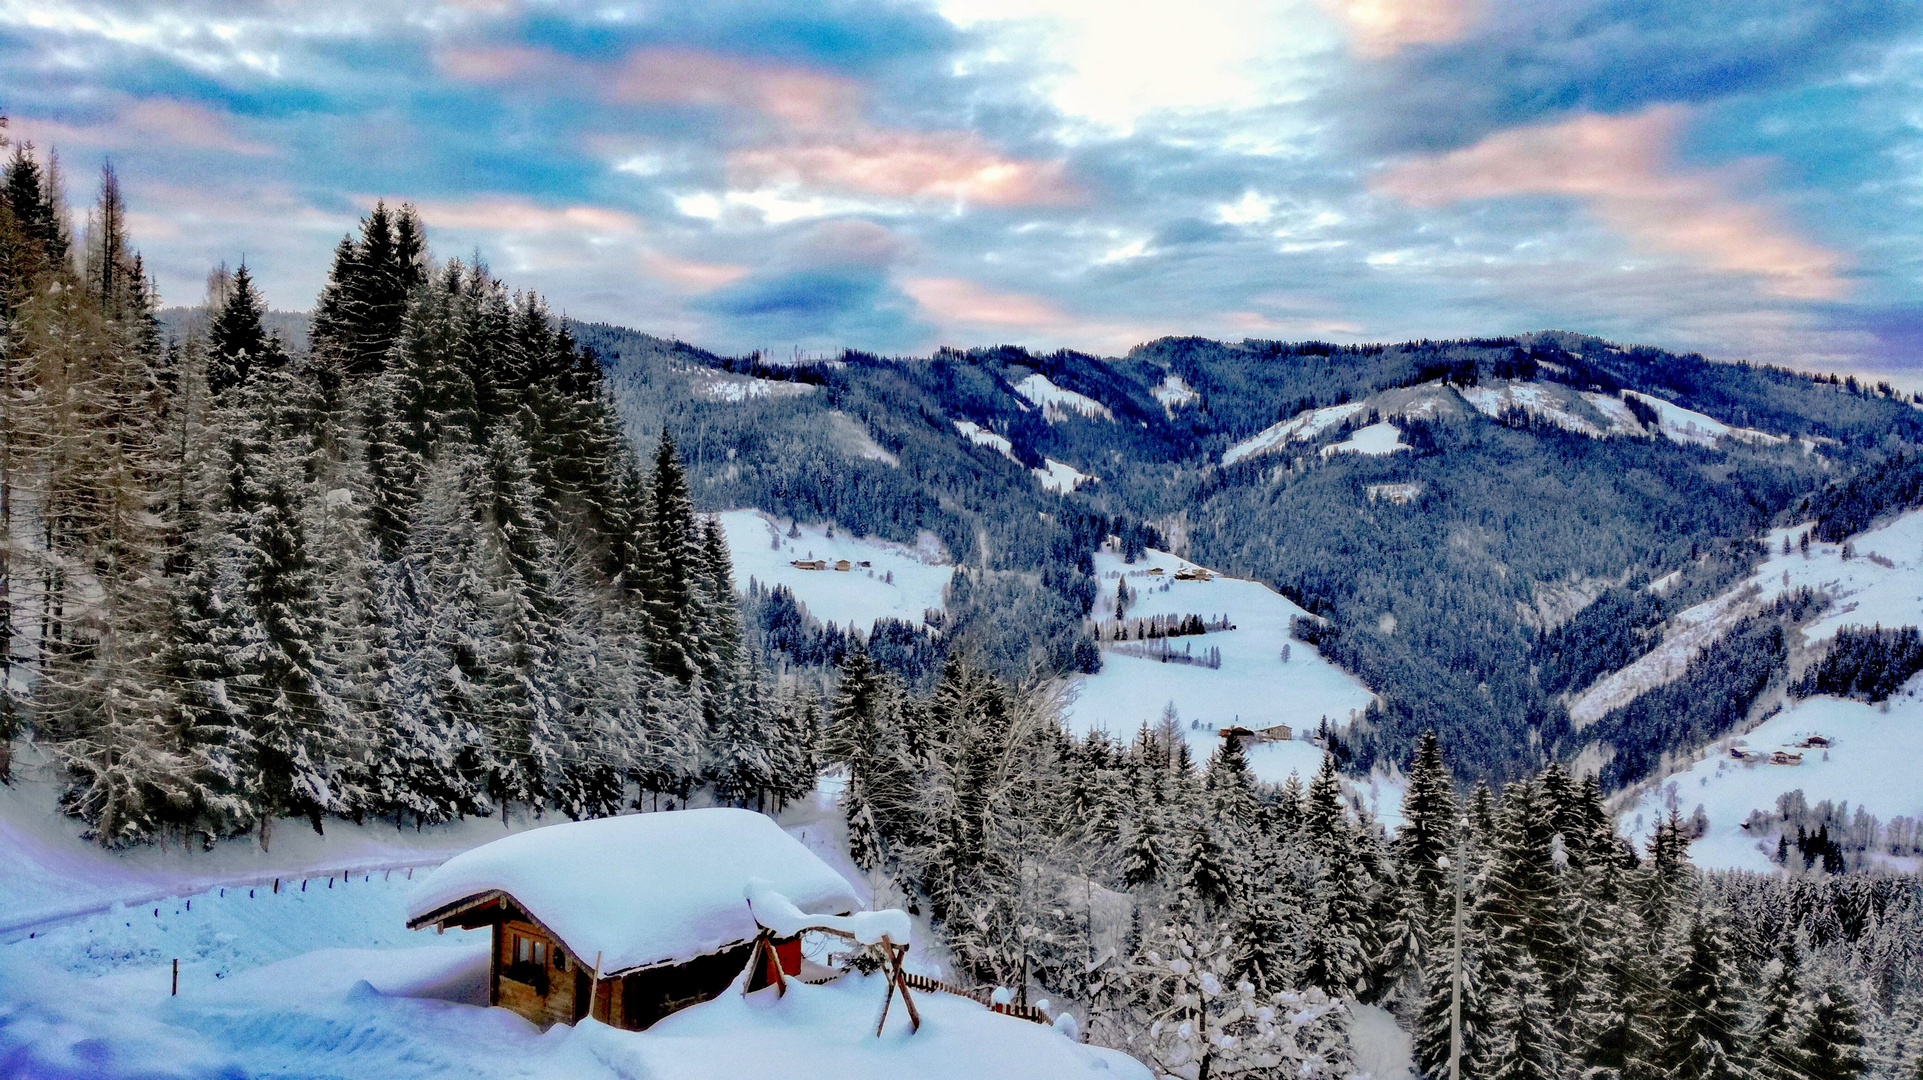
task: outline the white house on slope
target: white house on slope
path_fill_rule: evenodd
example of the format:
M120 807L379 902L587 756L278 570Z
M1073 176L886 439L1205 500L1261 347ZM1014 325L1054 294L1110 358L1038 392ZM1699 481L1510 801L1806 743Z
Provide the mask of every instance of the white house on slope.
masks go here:
M673 1011L717 997L745 969L760 928L744 896L751 884L776 891L807 915L844 915L863 907L847 880L768 818L748 810L713 808L635 815L559 824L510 836L458 855L422 879L408 901L409 928L493 928L488 999L541 1025L576 1022L587 1015L615 1027L642 1030ZM772 942L786 974L802 971L799 935Z

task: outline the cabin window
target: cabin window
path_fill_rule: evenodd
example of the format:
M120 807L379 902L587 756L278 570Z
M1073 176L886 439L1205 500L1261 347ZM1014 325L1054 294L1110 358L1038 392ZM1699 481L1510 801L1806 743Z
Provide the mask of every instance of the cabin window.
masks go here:
M567 961L567 955L563 949L558 947L553 950L553 965L556 971L564 971L568 970Z
M515 935L515 963L525 964L530 962L532 944L529 938Z
M546 943L535 940L532 945L533 954L532 959L533 964L537 967L543 966L546 961Z

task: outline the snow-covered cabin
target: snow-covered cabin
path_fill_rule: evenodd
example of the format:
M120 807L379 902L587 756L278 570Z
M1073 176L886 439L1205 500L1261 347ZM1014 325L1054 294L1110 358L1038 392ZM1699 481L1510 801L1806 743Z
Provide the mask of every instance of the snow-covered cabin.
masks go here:
M846 915L863 907L847 880L768 818L745 809L711 808L644 814L560 824L516 834L460 854L421 879L408 901L408 928L493 928L488 999L544 1026L592 1017L613 1026L637 1031L682 1008L714 998L747 966L759 927L743 895L751 880L776 890L806 914ZM774 942L785 972L799 974L802 962L798 936Z

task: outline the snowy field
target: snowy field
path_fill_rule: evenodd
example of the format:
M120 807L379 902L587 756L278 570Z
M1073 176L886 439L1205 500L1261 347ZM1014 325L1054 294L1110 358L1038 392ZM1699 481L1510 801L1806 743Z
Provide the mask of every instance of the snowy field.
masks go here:
M800 526L798 539L787 539L787 528L761 512L745 510L720 514L733 562L736 588L745 590L751 578L765 586L786 585L816 619L844 626L852 623L865 633L878 618L890 617L920 626L925 610L943 608L943 591L953 573L931 535L919 549L877 540L852 537L839 529L829 538L826 526ZM803 570L792 565L795 560L827 560L830 570ZM848 560L852 568L845 572L831 569L836 560Z
M1691 850L1702 865L1769 869L1764 853L1738 827L1752 810L1773 810L1778 795L1801 788L1809 802L1847 800L1886 821L1895 815L1923 815L1923 701L1916 698L1919 683L1913 682L1882 711L1881 706L1824 697L1797 702L1740 739L1746 748L1766 752L1814 732L1837 739L1831 751L1806 753L1800 766L1749 765L1729 758L1727 739L1709 748L1708 756L1642 795L1625 817L1635 836L1645 835L1672 795L1685 816L1702 803L1711 829ZM1802 631L1807 645L1829 640L1843 625L1923 625L1923 511L1914 511L1853 538L1855 558L1843 560L1840 545L1812 543L1806 558L1794 542L1810 525L1776 529L1767 537L1772 555L1753 577L1724 596L1691 610L1714 611L1717 623L1726 623L1787 590L1809 585L1830 595L1833 604L1825 616ZM1755 599L1739 606L1730 599L1748 591ZM1781 554L1785 538L1790 540L1791 554Z
M374 872L437 864L461 850L502 837L508 831L498 819L472 819L419 831L386 824L360 826L328 819L326 837L317 836L304 821L284 822L275 830L269 852L247 837L224 841L210 851L167 845L110 853L79 837L79 824L54 810L59 782L53 766L24 742L12 785L0 786L0 942L28 932L25 927L61 918L100 912L115 902L136 906L146 901L195 894L224 885L268 884L278 877L289 880L354 871ZM511 823L517 831L536 824L516 815Z
M964 1078L1148 1080L1148 1071L1120 1053L1078 1044L1051 1028L993 1014L973 1002L941 994L918 994L923 1028L911 1035L898 1002L882 1039L872 1034L883 990L879 979L850 976L826 988L793 984L784 998L771 989L747 997L734 990L635 1034L588 1021L543 1032L507 1010L486 1008L487 940L483 932L437 935L400 930L404 882L375 878L317 892L196 897L168 905L157 920L146 910L120 911L0 949L0 1074L46 1080L143 1080L253 1077L524 1078L564 1076L578 1080L667 1080L671 1078ZM179 994L171 995L171 953L184 953ZM361 942L358 947L311 947L326 941Z
M486 1008L487 933L406 931L409 895L416 886L407 870L302 874L301 860L335 867L379 847L366 830L330 826L328 839L281 849L281 881L190 889L184 884L225 872L262 870L244 842L191 856L152 849L117 855L50 840L73 830L52 808L50 792L23 782L0 808L0 876L10 916L26 901L48 911L119 893L123 900L0 936L0 1076L55 1080L226 1080L260 1076L450 1080L461 1078L620 1080L883 1077L1148 1080L1149 1072L1122 1054L1078 1044L1053 1029L994 1014L970 1001L938 994L916 995L925 1024L911 1036L897 1003L884 1038L872 1035L883 989L877 980L851 976L830 987L794 986L787 995L729 993L636 1034L590 1022L543 1032L510 1011ZM784 814L783 827L850 877L837 818L818 800ZM472 845L502 835L498 822L483 831L430 829L413 853ZM939 951L917 946L910 969L940 976ZM144 895L169 880L182 890L164 901ZM865 883L850 876L855 893L866 897Z
M1778 796L1800 788L1811 806L1825 799L1862 808L1885 822L1896 816L1923 817L1923 698L1917 697L1919 682L1915 680L1883 706L1824 696L1796 702L1748 734L1714 744L1705 758L1642 795L1625 813L1624 826L1642 842L1673 801L1686 818L1701 804L1709 821L1709 832L1691 846L1692 859L1704 867L1770 871L1774 840L1751 837L1739 827L1753 810L1774 811ZM1771 750L1789 747L1811 733L1834 739L1832 748L1804 750L1801 765L1785 766L1736 761L1727 753L1731 744L1767 755Z
M1106 550L1095 557L1101 603L1111 603L1122 574L1138 595L1128 617L1198 614L1208 618L1225 615L1236 629L1174 639L1175 647L1191 643L1197 652L1213 647L1221 649L1222 667L1215 669L1104 652L1102 672L1077 679L1066 719L1077 734L1102 728L1126 743L1143 723L1157 720L1166 704L1174 702L1197 761L1204 760L1219 744L1218 728L1235 724L1255 728L1285 723L1311 733L1323 717L1342 727L1371 700L1371 692L1357 679L1339 669L1307 644L1288 639L1290 618L1307 612L1261 583L1218 576L1209 581L1173 581L1174 571L1196 564L1152 549L1132 566ZM1279 782L1295 771L1306 781L1319 766L1322 752L1309 742L1282 742L1248 746L1249 761L1260 780ZM1160 566L1166 573L1157 579L1146 572ZM1285 645L1291 653L1286 663L1280 656Z

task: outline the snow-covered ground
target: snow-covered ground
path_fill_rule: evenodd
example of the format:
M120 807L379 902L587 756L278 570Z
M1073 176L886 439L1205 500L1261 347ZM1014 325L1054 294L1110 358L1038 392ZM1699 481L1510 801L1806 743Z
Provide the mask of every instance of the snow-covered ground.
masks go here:
M795 397L811 393L817 388L812 384L786 380L774 380L727 374L703 370L697 373L699 377L694 384L694 391L697 395L713 400L735 402L761 398Z
M789 539L786 528L758 511L743 510L719 515L732 557L736 588L745 589L751 578L765 586L786 585L815 618L842 626L852 623L865 632L876 619L890 617L919 626L926 610L943 607L943 591L953 572L931 535L917 548L849 535L839 529L830 537L826 526L800 525L798 538ZM806 571L793 565L794 561L826 560L831 569ZM848 572L833 569L837 559L851 563Z
M1226 466L1279 449L1292 441L1309 441L1367 407L1365 402L1352 402L1305 411L1288 420L1273 425L1252 437L1230 447L1222 456L1222 464Z
M1062 494L1066 494L1075 490L1084 483L1097 479L1069 465L1052 459L1045 459L1047 468L1030 470L1044 488Z
M1355 430L1349 439L1323 448L1320 452L1324 458L1339 453L1355 453L1376 456L1409 449L1408 445L1402 442L1400 429L1386 421Z
M1692 859L1704 867L1769 871L1775 840L1749 836L1740 827L1754 809L1772 813L1781 794L1800 789L1811 806L1825 799L1862 808L1887 823L1894 816L1923 816L1923 700L1915 680L1884 706L1823 696L1796 702L1746 735L1714 744L1700 761L1642 794L1625 813L1624 826L1641 841L1666 812L1671 798L1686 818L1701 804L1709 821L1708 833L1691 846ZM1831 749L1801 749L1802 764L1792 766L1734 760L1727 751L1732 744L1767 756L1774 749L1790 747L1812 733L1834 739Z
M1587 688L1570 706L1571 720L1580 728L1651 689L1679 678L1690 661L1742 619L1789 590L1808 586L1831 597L1831 606L1823 618L1804 628L1802 643L1813 645L1830 639L1842 625L1923 625L1923 511L1914 511L1852 538L1856 558L1842 559L1842 545L1811 542L1807 557L1801 553L1797 538L1814 527L1807 523L1772 530L1765 538L1771 554L1754 575L1720 595L1676 615L1662 644ZM1782 553L1786 538L1792 551Z
M1632 397L1656 409L1662 434L1671 441L1701 445L1713 445L1722 437L1729 436L1743 441L1766 445L1786 443L1787 438L1747 428L1736 427L1716 420L1704 414L1687 409L1654 396L1624 390L1625 397Z
M1005 1077L1017 1080L1094 1077L1148 1080L1149 1071L1120 1053L1079 1044L1051 1028L994 1014L976 1003L944 994L917 994L923 1027L912 1035L898 1001L879 1040L873 1030L884 988L880 979L851 976L825 988L793 984L784 997L771 989L747 997L734 989L637 1034L591 1022L542 1032L512 1012L486 1007L487 936L484 932L414 933L402 929L405 881L373 879L246 896L243 889L169 902L157 918L147 909L121 910L0 948L0 1064L3 1075L68 1080L294 1076L410 1078L526 1078L560 1075L585 1080L806 1078ZM182 958L178 996L172 994L172 958Z
M1312 646L1289 638L1290 618L1307 612L1259 582L1217 576L1208 581L1173 581L1174 571L1196 565L1164 552L1151 550L1131 566L1107 550L1095 557L1101 603L1111 603L1122 574L1138 595L1128 617L1198 614L1207 618L1225 615L1236 629L1176 639L1175 646L1190 644L1198 654L1212 647L1221 649L1222 666L1218 669L1104 652L1102 672L1077 678L1065 720L1077 734L1100 728L1127 742L1144 722L1156 722L1166 704L1174 702L1196 760L1204 760L1219 744L1218 728L1238 724L1256 729L1286 723L1301 733L1312 733L1324 716L1341 727L1373 697L1362 683L1320 656ZM1249 760L1259 779L1279 782L1295 771L1306 780L1319 767L1322 751L1300 739L1286 743L1260 743L1248 747ZM1154 566L1165 572L1159 577L1147 573Z
M1626 822L1641 835L1652 825L1672 792L1686 816L1701 802L1710 821L1710 833L1691 850L1704 865L1767 869L1765 857L1738 827L1753 809L1772 810L1778 795L1801 788L1811 805L1825 798L1861 805L1880 818L1923 813L1923 706L1915 681L1883 711L1880 706L1822 697L1794 703L1742 738L1746 748L1766 752L1812 731L1838 739L1832 750L1807 752L1800 766L1751 765L1729 758L1727 740L1710 747L1705 759L1666 779L1638 799ZM1802 630L1805 645L1827 641L1844 625L1923 625L1923 511L1919 509L1851 538L1856 557L1844 561L1839 544L1812 543L1806 558L1795 543L1808 524L1773 530L1767 538L1772 554L1755 575L1723 596L1685 612L1682 636L1699 637L1701 627L1730 624L1743 613L1791 589L1810 585L1833 598L1828 613ZM1781 554L1787 537L1791 553Z
M972 421L956 420L952 422L960 435L975 444L992 448L1011 461L1019 461L1012 451L1012 445L1006 437L989 430Z
M1181 376L1171 371L1165 377L1162 382L1152 389L1151 393L1163 406L1166 413L1172 416L1175 411L1192 403L1199 398L1200 394L1187 384Z
M1113 415L1107 407L1089 397L1058 386L1041 373L1033 373L1013 385L1016 393L1043 410L1044 418L1051 423L1065 421L1071 413L1090 419L1113 421Z
M269 852L247 838L219 842L211 852L161 844L112 854L79 837L80 825L54 810L60 780L54 767L24 742L11 786L0 786L0 941L22 936L48 921L102 912L115 903L130 905L195 894L224 885L258 884L270 889L275 878L292 881L353 871L374 873L437 864L459 851L504 836L509 830L497 819L471 819L422 831L385 824L360 825L329 819L326 837L318 836L303 822L284 822L274 831ZM536 824L516 814L511 822L516 831Z
M1462 388L1459 392L1466 401L1481 413L1493 417L1499 416L1505 409L1519 409L1564 429L1597 438L1615 431L1636 430L1633 419L1619 402L1609 399L1616 407L1616 413L1604 412L1600 415L1588 415L1581 403L1587 400L1594 409L1598 395L1580 394L1560 384L1493 380L1481 385ZM1610 422L1619 415L1616 425Z

